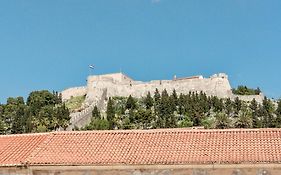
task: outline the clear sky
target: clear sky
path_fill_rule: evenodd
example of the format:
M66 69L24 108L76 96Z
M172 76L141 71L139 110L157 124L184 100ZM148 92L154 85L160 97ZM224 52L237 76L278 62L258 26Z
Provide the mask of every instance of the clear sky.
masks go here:
M60 91L69 87L83 85L89 72L88 64L96 64L95 74L109 73L122 71L135 79L145 81L153 79L171 79L175 74L179 77L201 74L207 77L215 73L224 72L228 74L233 88L241 84L255 88L259 86L267 96L277 98L281 97L281 82L279 77L281 73L281 0L276 0L39 0L0 0L0 71L1 75L0 86L0 102L4 104L8 96L22 96L27 97L31 91L44 89Z

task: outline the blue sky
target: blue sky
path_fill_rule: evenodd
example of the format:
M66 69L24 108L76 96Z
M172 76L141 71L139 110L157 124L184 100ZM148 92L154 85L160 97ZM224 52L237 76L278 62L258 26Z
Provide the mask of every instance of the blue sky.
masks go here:
M268 97L281 98L281 82L279 78L281 71L281 0L159 0L20 0L0 0L0 71L1 75L0 92L0 102L4 104L8 96L22 96L27 97L30 91L44 89L60 91L69 87L83 85L89 72L88 64L96 64L95 74L117 72L121 70L135 79L144 81L152 79L171 79L175 73L178 77L202 74L207 77L215 73L224 72L228 74L233 87L242 84L251 87L260 87Z

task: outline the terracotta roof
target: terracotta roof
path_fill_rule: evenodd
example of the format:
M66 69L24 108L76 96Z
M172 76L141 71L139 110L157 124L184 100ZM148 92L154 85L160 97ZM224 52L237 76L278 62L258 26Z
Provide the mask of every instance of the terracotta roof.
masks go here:
M160 130L143 130L121 131L97 131L63 132L55 132L43 134L29 134L10 136L0 136L0 165L4 166L11 164L50 165L119 165L123 164L128 165L142 165L165 164L173 165L180 164L226 164L249 163L281 163L281 129L240 129L218 130L199 130L177 129L162 129Z
M21 135L10 135L0 136L0 165L4 166L7 165L20 165L25 162L32 152L37 149L39 145L43 143L45 139L50 135L46 134L23 134Z

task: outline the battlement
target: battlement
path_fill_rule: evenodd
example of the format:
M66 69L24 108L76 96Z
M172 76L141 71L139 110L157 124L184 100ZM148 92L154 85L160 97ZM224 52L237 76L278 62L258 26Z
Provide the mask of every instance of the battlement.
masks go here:
M111 73L111 74L95 75L89 76L88 78L88 82L93 83L93 82L102 81L110 81L116 83L120 83L133 82L134 80L128 76L122 73Z
M186 77L177 78L176 75L175 75L173 79L175 81L187 80L194 79L203 79L203 76L201 75L196 76Z

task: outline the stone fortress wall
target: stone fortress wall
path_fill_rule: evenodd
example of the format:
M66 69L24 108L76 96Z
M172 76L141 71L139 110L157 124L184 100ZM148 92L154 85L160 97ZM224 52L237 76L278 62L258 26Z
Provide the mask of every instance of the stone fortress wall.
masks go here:
M92 76L88 76L86 102L90 103L100 96L99 94L105 89L107 89L107 97L120 96L127 96L131 95L138 98L144 96L149 92L153 95L156 88L161 92L165 88L170 95L175 88L178 94L182 93L187 94L190 92L198 92L203 91L209 96L217 96L221 98L229 98L233 99L238 97L242 100L249 101L254 98L258 101L260 101L264 98L262 94L258 95L242 96L233 94L231 88L227 75L223 73L215 74L208 78L204 78L203 76L197 76L181 78L175 78L172 80L154 80L147 82L135 81L129 77L124 74L121 73L111 74Z
M72 97L82 96L87 94L87 87L81 86L83 87L75 87L69 88L61 92L63 101L69 100Z
M233 95L230 84L227 75L223 73L215 74L208 78L204 78L203 76L196 76L180 78L175 77L171 80L153 80L148 82L136 81L126 75L122 73L114 73L110 74L89 76L87 80L87 87L80 87L70 88L62 92L62 96L63 100L66 100L76 96L86 95L86 99L83 105L84 109L83 111L77 113L71 114L72 119L72 123L76 123L77 126L81 127L90 120L91 115L91 111L96 104L100 108L104 107L105 99L109 97L120 96L129 97L127 96L131 95L138 98L144 96L149 92L153 95L157 87L160 92L165 89L171 94L174 88L178 94L182 93L187 94L190 92L198 92L202 91L209 96L217 96L221 98L231 98L232 100L237 97L245 101L251 101L254 97L258 102L262 102L263 98L264 98L263 94L247 96Z
M149 82L145 82L135 81L123 74L119 73L118 74L91 76L88 79L88 91L86 99L89 101L93 100L94 95L98 89L107 88L107 93L108 97L117 96L127 96L131 95L135 97L145 96L149 91L152 95L157 87L160 92L165 89L170 93L175 89L178 93L182 93L186 94L192 91L202 91L209 95L215 95L221 97L227 97L231 95L231 88L227 78L223 75L218 76L210 78L197 77L176 79L170 80L154 80Z

